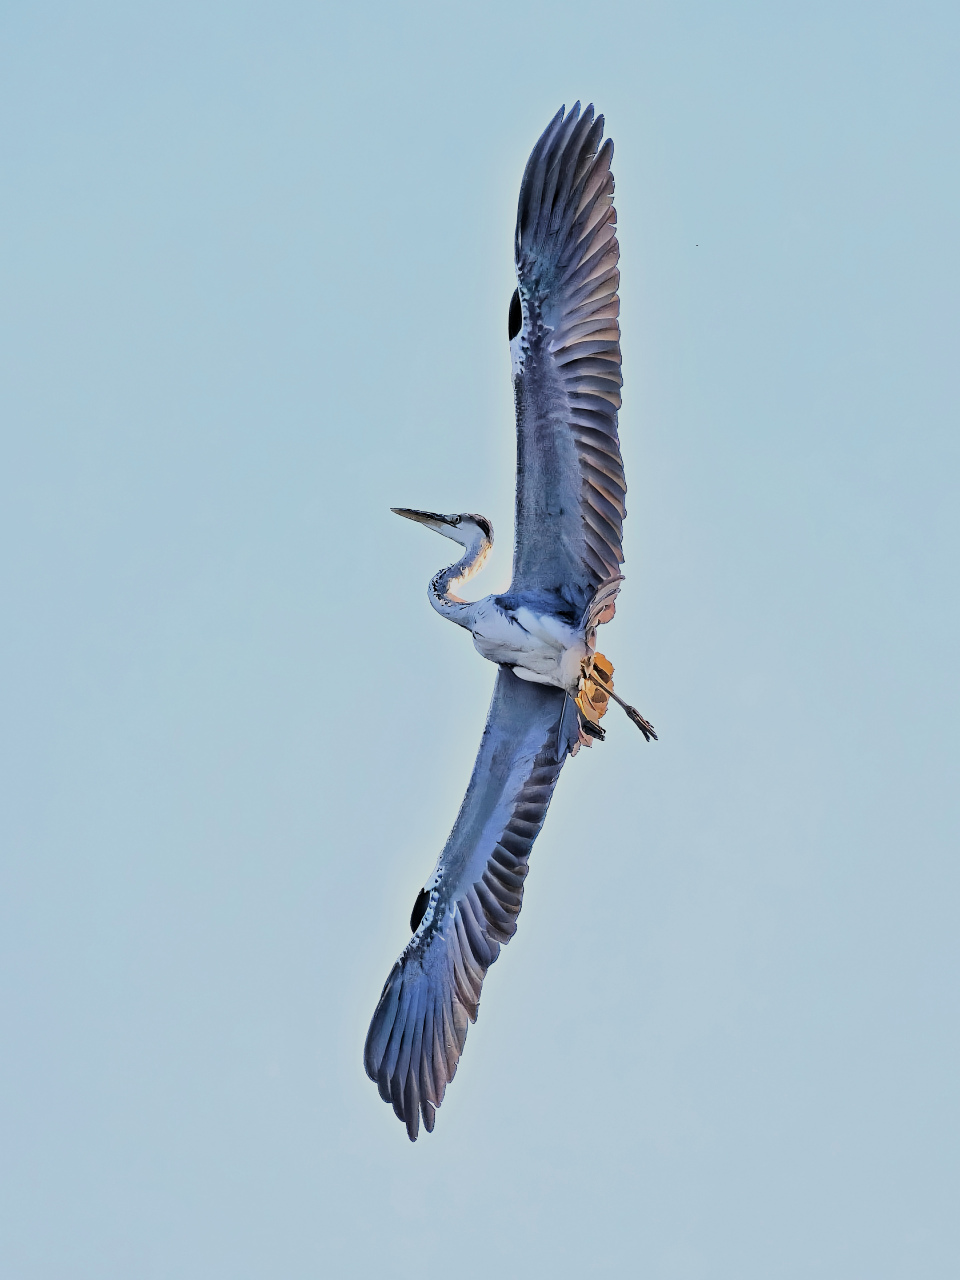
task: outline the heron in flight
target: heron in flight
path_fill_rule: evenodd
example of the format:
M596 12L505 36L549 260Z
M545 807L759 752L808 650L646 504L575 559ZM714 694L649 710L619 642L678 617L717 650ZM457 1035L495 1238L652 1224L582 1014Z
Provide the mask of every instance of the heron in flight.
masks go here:
M431 579L427 593L435 611L471 633L476 650L498 666L494 693L469 786L451 835L414 903L410 924L412 936L387 978L365 1042L364 1069L416 1141L421 1119L429 1132L464 1047L468 1023L476 1020L484 974L516 931L529 859L565 758L604 736L600 721L611 699L619 704L648 740L657 737L651 725L613 691L613 667L596 649L596 627L612 619L621 582L625 482L616 426L621 397L617 239L611 140L603 141L603 117L576 104L567 115L561 107L531 152L521 183L515 239L517 286L507 312L517 427L516 525L512 583L507 593L467 602L458 592L482 566L494 542L490 521L477 514L442 514L396 507L394 511L460 544L465 554Z

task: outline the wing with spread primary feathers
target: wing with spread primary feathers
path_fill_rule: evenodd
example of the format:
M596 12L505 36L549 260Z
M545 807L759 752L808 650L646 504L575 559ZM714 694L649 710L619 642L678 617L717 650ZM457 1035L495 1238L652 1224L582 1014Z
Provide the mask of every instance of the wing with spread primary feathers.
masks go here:
M418 898L411 923L415 933L388 976L366 1038L364 1068L405 1125L411 1141L417 1138L421 1113L427 1131L431 1131L447 1085L454 1075L464 1046L469 1021L476 1020L482 982L487 970L516 930L530 850L540 830L564 759L577 739L577 723L573 705L561 690L520 680L508 668L500 668L479 752L461 810L434 872Z
M519 201L515 248L518 290L511 308L511 333L518 443L518 463L513 591L536 588L558 591L578 609L583 610L600 584L616 575L623 560L621 539L626 488L617 432L617 412L621 403L618 246L610 164L614 148L609 138L601 145L604 118L576 104L567 116L561 108L536 145L524 172Z

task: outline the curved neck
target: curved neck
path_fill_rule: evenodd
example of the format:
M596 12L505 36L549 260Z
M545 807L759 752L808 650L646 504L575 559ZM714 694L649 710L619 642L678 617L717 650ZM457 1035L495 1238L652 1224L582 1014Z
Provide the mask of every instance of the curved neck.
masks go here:
M486 538L478 537L468 546L464 555L459 561L442 570L431 579L428 588L428 597L433 608L442 616L468 629L472 629L476 606L475 602L464 601L455 592L482 568L492 545Z

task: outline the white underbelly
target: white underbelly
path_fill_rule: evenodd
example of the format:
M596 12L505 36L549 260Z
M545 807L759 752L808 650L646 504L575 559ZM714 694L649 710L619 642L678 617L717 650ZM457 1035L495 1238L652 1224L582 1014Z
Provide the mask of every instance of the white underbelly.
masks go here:
M488 660L512 667L517 677L576 692L582 663L588 652L585 642L573 629L553 618L536 616L527 610L518 610L519 624L498 610L492 605L479 611L472 631L475 648Z
M572 694L577 692L583 662L588 652L586 645L582 641L565 649L558 654L554 654L550 665L525 661L513 664L514 673L520 678L560 688Z

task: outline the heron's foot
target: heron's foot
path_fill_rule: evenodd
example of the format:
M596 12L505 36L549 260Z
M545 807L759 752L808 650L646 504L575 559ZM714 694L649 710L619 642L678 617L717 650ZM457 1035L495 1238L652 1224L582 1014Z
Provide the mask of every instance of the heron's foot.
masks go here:
M579 708L589 716L591 712L597 721L606 711L609 699L616 702L643 734L646 741L657 740L657 735L652 725L634 707L627 703L613 690L613 667L602 654L591 654L584 662L577 702Z
M640 730L647 741L658 740L657 735L652 724L648 721L632 706L622 701L615 695L611 694L614 700L624 710L628 717Z
M608 710L609 690L612 685L613 667L602 654L590 653L583 662L576 695L574 700L578 710L580 729L580 740L583 745L591 746L593 738L602 741L606 735L598 723Z
M584 745L592 745L592 739L604 740L605 735L598 723L605 714L610 700L616 702L643 734L647 741L657 740L657 735L652 725L634 707L627 703L613 690L613 666L604 655L592 651L583 662L575 702L578 710L580 729L580 742Z
M592 747L594 740L603 741L605 737L605 730L598 724L587 717L578 706L579 741L581 745Z

